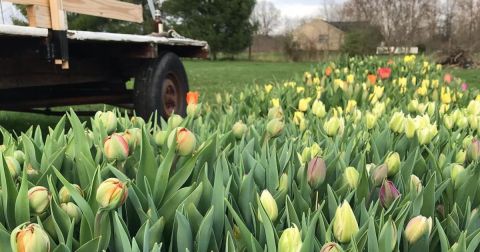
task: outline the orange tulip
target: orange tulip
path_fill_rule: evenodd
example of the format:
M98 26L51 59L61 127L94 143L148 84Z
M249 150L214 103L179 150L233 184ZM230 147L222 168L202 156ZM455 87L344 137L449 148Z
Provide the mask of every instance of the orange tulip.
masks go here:
M370 84L374 85L376 82L377 76L373 74L369 74L367 77L370 83Z
M188 92L186 98L187 104L196 104L198 103L199 93L200 92L195 91L193 92Z
M332 72L332 69L329 65L325 70L325 72L326 76L330 76Z

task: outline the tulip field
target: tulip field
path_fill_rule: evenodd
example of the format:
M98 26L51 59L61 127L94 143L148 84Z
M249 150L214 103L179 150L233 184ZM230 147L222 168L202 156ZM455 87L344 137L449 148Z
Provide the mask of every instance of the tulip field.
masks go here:
M148 120L114 111L100 111L85 123L71 110L46 132L35 126L21 134L13 134L0 127L3 143L0 147L0 251L44 252L51 251L123 251L127 252L170 251L276 251L284 252L326 251L478 251L480 247L480 142L477 138L480 127L480 93L468 83L422 57L407 56L390 59L373 57L343 58L307 69L303 76L289 81L278 81L241 89L234 94L218 93L212 101L204 101L205 94L193 91L187 94L187 116L173 115L165 120L154 115Z

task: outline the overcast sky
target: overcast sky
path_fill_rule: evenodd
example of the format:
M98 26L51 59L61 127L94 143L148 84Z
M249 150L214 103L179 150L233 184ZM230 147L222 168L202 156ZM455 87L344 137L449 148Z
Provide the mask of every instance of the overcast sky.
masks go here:
M315 16L324 15L324 7L325 3L329 4L334 3L339 3L345 0L268 0L274 3L276 7L280 10L283 16L290 18L309 18ZM3 2L5 16L8 22L9 18L14 11L10 3ZM3 23L1 19L0 18L0 23Z

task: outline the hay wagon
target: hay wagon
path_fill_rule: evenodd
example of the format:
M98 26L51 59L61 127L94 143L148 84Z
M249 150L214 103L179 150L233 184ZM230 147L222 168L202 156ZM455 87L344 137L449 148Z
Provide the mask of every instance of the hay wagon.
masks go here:
M36 108L47 108L57 106L99 103L104 103L134 108L142 117L149 117L155 110L165 117L174 112L182 114L186 107L185 97L188 90L188 79L180 57L193 57L204 58L208 56L208 43L181 37L173 31L163 32L159 12L154 12L152 7L153 3L149 1L158 29L157 33L149 35L139 35L67 30L66 12L70 12L134 22L143 22L142 6L114 0L7 0L12 3L26 5L29 26L0 25L0 110L30 111ZM127 88L126 82L134 77L134 89Z

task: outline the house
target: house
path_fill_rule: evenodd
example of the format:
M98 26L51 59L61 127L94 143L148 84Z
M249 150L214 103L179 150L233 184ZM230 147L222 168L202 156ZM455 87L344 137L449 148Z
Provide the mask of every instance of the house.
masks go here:
M319 18L317 18L306 22L298 27L293 33L293 41L295 42L297 49L304 51L340 51L344 42L346 33L363 29L370 26L368 22L329 22Z

